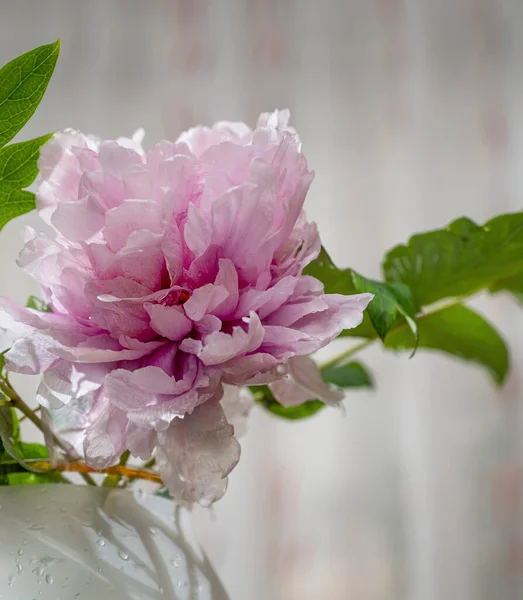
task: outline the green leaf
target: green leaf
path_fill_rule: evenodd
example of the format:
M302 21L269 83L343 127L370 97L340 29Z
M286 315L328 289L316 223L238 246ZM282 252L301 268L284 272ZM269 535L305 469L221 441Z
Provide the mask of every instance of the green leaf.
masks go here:
M373 388L374 384L371 376L361 363L355 361L339 366L332 366L322 370L322 374L324 381L338 386L343 388L360 387L366 387Z
M60 483L65 481L63 477L59 472L55 471L43 473L38 473L23 471L19 472L13 472L7 474L8 485L30 485L52 483Z
M325 293L355 294L357 291L353 281L353 274L351 269L338 269L324 248L322 248L318 257L305 268L304 274L312 276L320 280L324 285ZM373 338L377 337L376 331L372 324L367 311L365 311L362 323L358 327L343 331L341 335L344 336L368 338Z
M49 458L48 449L43 444L34 443L18 442L15 446L18 453L24 459L41 459L45 460Z
M28 299L26 303L26 307L36 310L40 312L52 312L48 305L44 303L41 299L31 295Z
M47 142L52 136L52 133L44 136L28 141L10 145L0 149L0 187L4 186L14 187L19 189L27 187L32 184L38 173L38 169L37 162L39 158L41 146Z
M54 70L59 53L60 41L39 47L16 58L0 69L0 148L9 142L22 128L33 114L40 102L46 90Z
M25 462L24 458L31 458L23 455L24 449L24 444L18 441L19 437L18 430L18 421L16 415L11 407L5 406L0 406L0 437L4 451L6 452L25 469L32 472L39 472ZM33 444L26 444L25 446L36 446Z
M400 315L404 317L416 340L418 336L416 321L416 314L415 308L409 288L403 284L398 283L388 284L382 283L367 279L353 271L352 276L355 288L359 292L371 292L375 296L368 306L367 311L373 326L381 339L384 340L387 334L396 322Z
M411 289L417 307L425 306L447 297L467 296L484 288L488 288L500 279L509 278L523 271L523 212L499 215L480 227L469 219L461 218L451 223L447 228L413 236L406 245L397 246L388 253L383 266L385 277L388 282L402 282Z
M0 188L0 230L12 219L35 209L35 196L31 192L6 188Z
M353 294L357 292L352 279L352 273L350 269L340 269L336 267L326 250L322 247L321 251L317 258L308 265L304 270L304 274L312 276L320 280L324 285L325 293L330 293Z
M498 332L480 315L460 303L422 316L418 318L419 336L419 347L443 352L478 364L486 368L489 373L497 384L503 383L509 368L509 358L506 344ZM412 333L405 327L390 331L385 343L386 348L401 350L410 350L415 344Z
M0 353L0 378L6 377L5 376L5 354L6 354L8 350L6 350ZM2 393L0 390L0 398L2 397Z
M512 276L499 280L492 284L489 289L491 293L495 293L505 291L512 293L520 304L523 304L523 271L522 271Z

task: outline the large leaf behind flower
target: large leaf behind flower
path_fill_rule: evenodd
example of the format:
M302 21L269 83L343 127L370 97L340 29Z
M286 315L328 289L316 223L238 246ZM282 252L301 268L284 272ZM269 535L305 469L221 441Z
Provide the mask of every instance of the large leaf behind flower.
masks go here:
M419 337L419 347L439 351L477 364L485 368L497 384L503 383L509 368L509 356L505 342L498 332L480 315L462 304L456 304L423 316L418 319ZM411 332L405 326L391 331L384 344L387 348L399 350L410 350L414 348L415 340Z
M38 172L37 165L40 148L51 136L46 135L27 142L23 142L4 147L22 128L33 114L43 97L53 73L59 53L60 43L59 41L32 50L13 60L0 69L0 230L9 220L35 209L35 199L32 193L20 190L33 182Z
M353 294L367 292L373 293L374 297L364 314L363 322L356 328L344 331L342 335L369 338L379 337L383 340L390 329L395 325L407 322L415 337L417 336L415 317L415 307L408 286L401 284L387 284L368 279L349 269L338 269L326 251L323 247L319 256L305 270L305 274L314 276L324 284L326 293Z
M497 216L481 227L465 217L451 223L447 228L413 236L406 245L400 245L391 250L386 256L383 267L386 280L390 282L400 282L406 284L411 290L418 307L425 306L447 297L467 296L485 288L490 288L498 280L511 277L523 271L523 212Z

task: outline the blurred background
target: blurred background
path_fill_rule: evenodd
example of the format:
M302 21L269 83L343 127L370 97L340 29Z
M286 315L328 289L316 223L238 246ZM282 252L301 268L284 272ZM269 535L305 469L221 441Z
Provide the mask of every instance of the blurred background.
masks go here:
M190 125L224 119L255 123L258 113L288 106L316 177L306 204L308 216L318 222L325 245L340 266L352 266L368 276L379 277L383 252L416 231L441 227L462 214L482 222L497 213L523 208L523 2L519 0L21 0L0 0L0 63L60 36L63 46L54 79L36 115L22 133L23 139L70 126L111 139L145 127L147 147L160 138L173 138ZM243 458L230 478L229 493L211 511L196 511L196 528L234 600L520 600L523 596L523 435L523 311L509 297L481 298L475 304L503 332L512 350L513 371L503 389L497 389L479 368L421 351L410 362L406 355L385 354L378 346L367 349L360 359L375 373L377 390L349 394L343 412L328 409L306 422L282 422L255 408L243 446ZM15 265L22 224L40 225L34 214L11 222L0 234L0 292L22 301L37 291ZM30 395L34 382L16 380L19 389Z

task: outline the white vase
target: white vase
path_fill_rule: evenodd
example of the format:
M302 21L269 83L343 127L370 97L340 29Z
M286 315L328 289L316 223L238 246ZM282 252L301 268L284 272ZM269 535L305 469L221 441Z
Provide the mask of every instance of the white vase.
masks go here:
M228 596L211 566L192 535L190 513L165 499L129 491L94 487L57 484L42 486L0 486L0 600L181 600L227 600Z

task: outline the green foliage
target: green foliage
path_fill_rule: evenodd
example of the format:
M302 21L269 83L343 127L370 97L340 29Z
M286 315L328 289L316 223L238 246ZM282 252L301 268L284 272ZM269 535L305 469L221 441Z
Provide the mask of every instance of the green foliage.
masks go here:
M451 223L447 228L413 236L406 245L399 245L387 254L383 267L387 282L400 282L408 285L412 292L418 308L429 305L444 298L468 296L480 290L493 286L501 279L511 278L517 274L523 272L523 213L519 212L497 216L481 227L465 217Z
M63 476L58 472L39 473L23 471L19 471L15 472L7 473L7 485L30 485L52 483L61 483L65 482Z
M290 420L296 420L312 416L326 406L321 400L311 400L296 406L288 407L282 406L274 397L270 389L266 386L251 388L251 390L254 394L255 400L271 413ZM322 371L323 380L329 383L344 388L354 388L365 387L372 388L374 384L370 375L364 366L358 362L350 362L343 365L329 367Z
M34 113L46 90L54 70L59 53L60 45L59 39L57 42L39 47L20 56L5 65L0 71L0 148L9 142L22 128Z
M11 220L16 217L35 209L35 197L31 192L13 189L7 189L0 188L0 230Z
M496 282L491 285L489 289L491 293L495 293L505 291L512 293L517 301L521 304L523 304L523 270L511 276L497 280Z
M41 146L49 140L51 136L47 135L28 141L5 146L22 128L33 114L40 102L51 78L57 61L60 45L58 41L53 44L42 46L24 54L5 65L0 71L0 230L12 219L35 209L35 198L33 193L21 190L33 182L38 172L37 163Z
M374 294L374 298L370 303L367 309L368 314L372 324L379 337L384 340L389 331L397 321L399 316L403 316L416 339L418 336L416 321L416 312L412 299L412 295L409 289L406 285L399 283L389 284L373 281L365 278L352 271L352 276L355 287L358 292L369 292Z
M435 350L479 364L487 370L497 384L502 384L505 379L509 366L509 359L508 352L505 342L493 326L488 323L483 317L462 304L457 304L423 316L418 320L419 332L419 347ZM385 342L385 348L400 350L409 350L413 348L415 342L412 333L405 327L391 331Z
M28 299L26 303L26 307L36 310L40 312L51 312L51 310L47 304L46 304L40 299L32 295Z
M32 184L38 173L37 161L39 157L40 147L48 141L52 137L52 133L44 136L28 141L10 145L0 149L0 186L5 189L10 188L20 189Z
M363 387L374 388L374 383L369 371L359 362L353 361L342 365L331 366L322 370L322 374L324 381L342 388L352 388Z
M38 472L25 460L33 458L47 458L47 454L44 456L41 455L33 456L37 451L38 444L25 444L20 441L18 419L14 409L8 406L0 406L0 427L1 451L4 457L7 454L19 464L23 469L33 472Z
M379 337L383 340L387 333L393 325L399 325L407 320L413 332L416 333L415 314L415 309L410 291L407 286L403 285L381 283L368 279L349 269L338 269L323 247L319 256L305 270L305 274L313 276L320 280L324 285L326 293L356 294L357 293L370 292L376 295L364 315L363 322L356 328L344 331L342 335L354 337L372 338Z

